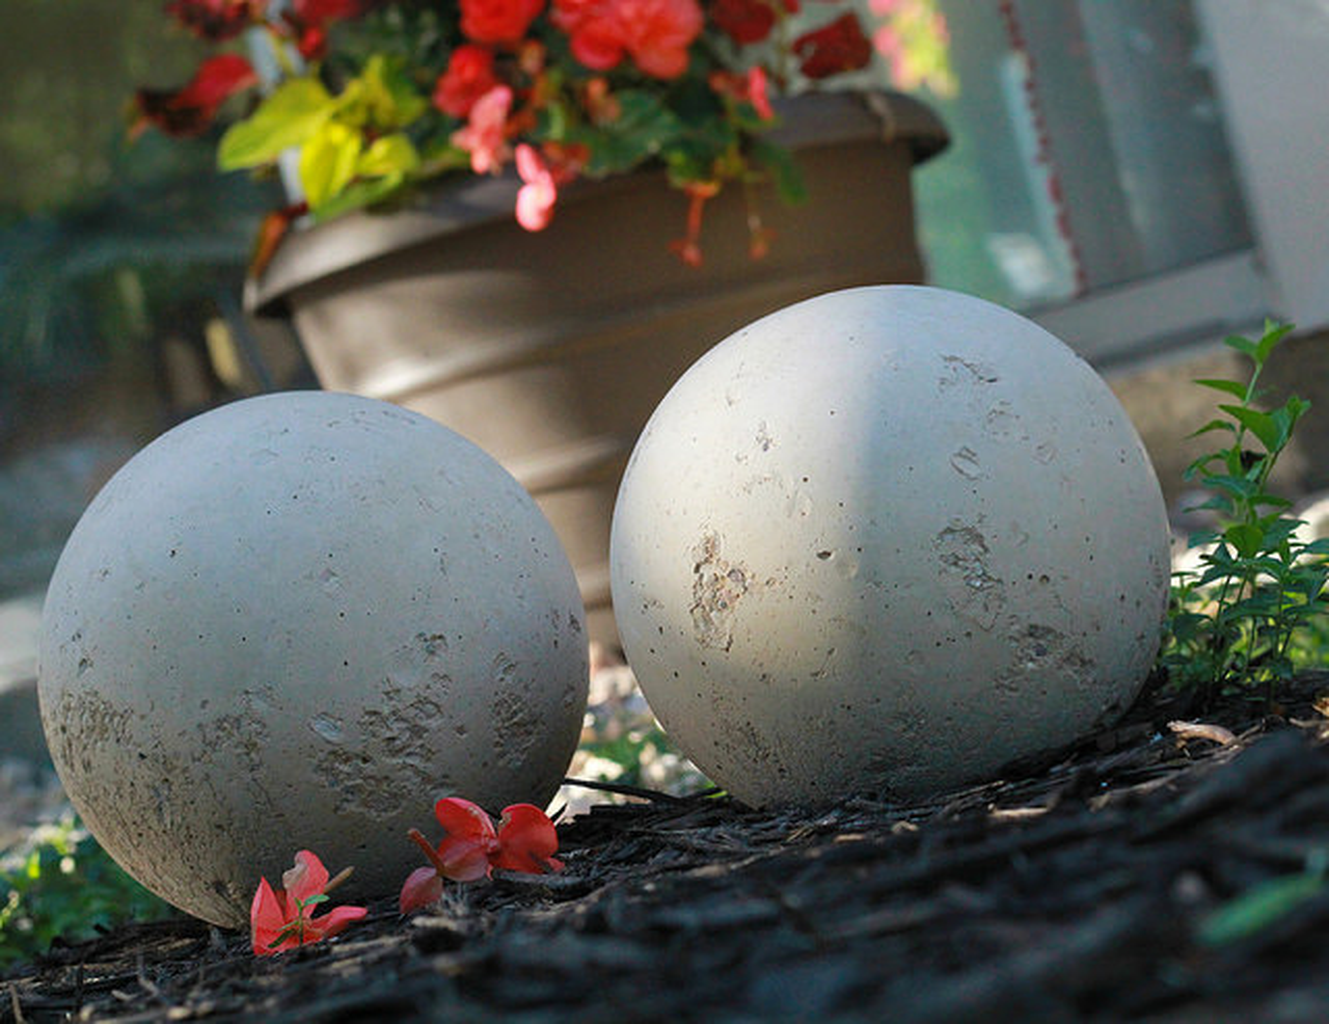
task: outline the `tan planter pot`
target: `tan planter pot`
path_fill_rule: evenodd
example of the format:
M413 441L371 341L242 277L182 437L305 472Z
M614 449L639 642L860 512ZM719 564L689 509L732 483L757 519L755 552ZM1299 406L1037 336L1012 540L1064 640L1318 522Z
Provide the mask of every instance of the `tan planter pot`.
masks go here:
M290 315L323 387L397 402L435 418L492 453L534 495L561 538L578 575L593 638L614 642L607 559L611 510L625 462L644 422L675 380L717 341L764 313L824 291L861 284L922 281L923 272L914 231L911 167L944 148L948 138L937 117L917 101L892 93L837 93L800 97L787 103L779 139L794 149L811 198L804 206L785 207L770 187L755 190L764 223L776 232L770 255L754 262L747 252L746 207L741 188L729 188L706 206L702 269L683 266L667 245L683 233L686 200L657 173L641 173L565 190L550 228L532 235L516 225L512 213L517 183L510 178L474 179L437 190L428 206L387 214L357 214L302 231L285 241L262 279L250 284L249 307L260 314Z

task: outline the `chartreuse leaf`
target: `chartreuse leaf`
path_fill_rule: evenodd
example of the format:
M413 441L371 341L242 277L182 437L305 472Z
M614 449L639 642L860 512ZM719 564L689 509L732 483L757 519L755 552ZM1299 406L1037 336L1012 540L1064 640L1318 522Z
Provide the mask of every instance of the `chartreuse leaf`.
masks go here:
M416 89L397 63L380 54L375 54L368 61L362 74L349 83L339 99L338 118L354 125L370 125L381 130L394 130L410 124L422 116L428 107L428 101Z
M357 175L363 177L405 176L418 168L421 162L418 152L409 137L399 132L378 138L362 153L356 167Z
M315 135L301 147L298 171L301 185L311 210L318 210L331 198L342 192L354 178L362 147L360 131L336 121L324 123Z
M223 171L254 167L273 161L285 149L303 144L335 113L336 101L315 78L298 78L287 81L266 98L249 118L230 127L222 137L218 152L218 165Z

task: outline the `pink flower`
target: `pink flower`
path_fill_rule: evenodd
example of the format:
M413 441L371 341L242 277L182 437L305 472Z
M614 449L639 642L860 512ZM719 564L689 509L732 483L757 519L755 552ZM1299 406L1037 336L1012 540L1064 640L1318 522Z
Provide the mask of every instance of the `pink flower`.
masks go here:
M467 125L452 134L451 140L454 144L470 153L472 170L477 174L498 173L511 153L506 140L507 119L513 100L513 91L505 85L496 85L475 101L471 108Z
M446 834L436 850L418 830L412 828L408 835L424 852L431 864L413 872L403 885L399 902L403 914L428 906L441 898L443 878L465 883L490 876L494 868L529 873L541 873L561 870L563 864L553 856L557 852L558 838L551 819L530 803L506 806L497 831L487 813L475 804L461 798L443 798L436 803L435 813Z
M545 0L460 0L462 33L470 40L480 43L514 45L522 39L535 17L543 10Z
M662 79L678 78L688 67L688 49L703 30L704 16L696 0L555 0L554 23L569 35L573 56L592 70L609 70L617 65L626 52L643 72Z
M319 918L314 915L314 909L327 899L327 893L351 875L349 867L330 882L328 873L318 857L308 850L302 850L296 854L294 867L283 874L283 889L274 892L265 877L261 879L251 906L251 932L253 952L257 955L271 955L284 950L316 942L338 933L367 914L367 908L354 906L337 907Z
M544 229L551 221L557 196L557 189L553 175L543 159L533 147L527 144L519 144L515 152L517 170L524 183L517 196L515 213L518 223L527 230L532 232Z
M437 81L433 95L433 102L436 108L455 117L467 118L476 102L499 83L494 73L494 54L492 50L473 44L463 44L453 51L447 68Z

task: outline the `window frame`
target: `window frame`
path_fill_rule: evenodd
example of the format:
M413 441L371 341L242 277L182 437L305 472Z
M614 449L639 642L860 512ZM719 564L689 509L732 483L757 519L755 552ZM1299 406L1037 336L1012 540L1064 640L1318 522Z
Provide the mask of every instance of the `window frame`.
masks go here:
M1252 247L1125 285L1093 290L1073 300L1032 311L1033 318L1100 368L1119 366L1254 330L1269 316L1294 322L1302 333L1329 325L1329 149L1329 107L1323 92L1323 41L1329 37L1329 11L1308 4L1251 0L1193 0L1196 21L1212 56L1211 71L1254 241Z

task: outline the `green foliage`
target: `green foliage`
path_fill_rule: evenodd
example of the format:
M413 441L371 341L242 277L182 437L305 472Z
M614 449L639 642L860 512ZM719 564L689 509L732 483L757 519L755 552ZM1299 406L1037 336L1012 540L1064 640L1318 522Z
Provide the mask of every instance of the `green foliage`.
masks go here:
M137 883L117 865L70 815L57 824L39 827L22 847L9 851L0 861L0 969L45 952L57 936L71 942L92 938L101 930L132 920L155 920L173 915L174 909Z
M1301 873L1277 877L1256 885L1215 910L1201 922L1198 936L1205 945L1220 947L1244 940L1258 934L1322 893L1325 887L1326 855L1324 849L1316 849L1308 856L1305 870Z
M1195 460L1184 473L1213 495L1201 507L1217 514L1218 528L1192 534L1188 547L1202 550L1199 569L1176 572L1161 662L1176 684L1200 686L1208 697L1231 687L1263 686L1266 701L1302 665L1315 658L1316 645L1306 643L1325 636L1326 581L1329 577L1329 540L1307 541L1296 534L1300 521L1284 514L1290 502L1268 491L1268 477L1310 404L1294 395L1272 410L1257 409L1259 377L1270 355L1292 326L1268 323L1259 341L1231 336L1224 343L1252 360L1249 381L1208 379L1195 382L1237 400L1217 406L1223 416L1210 421L1192 435L1226 434L1226 445Z

